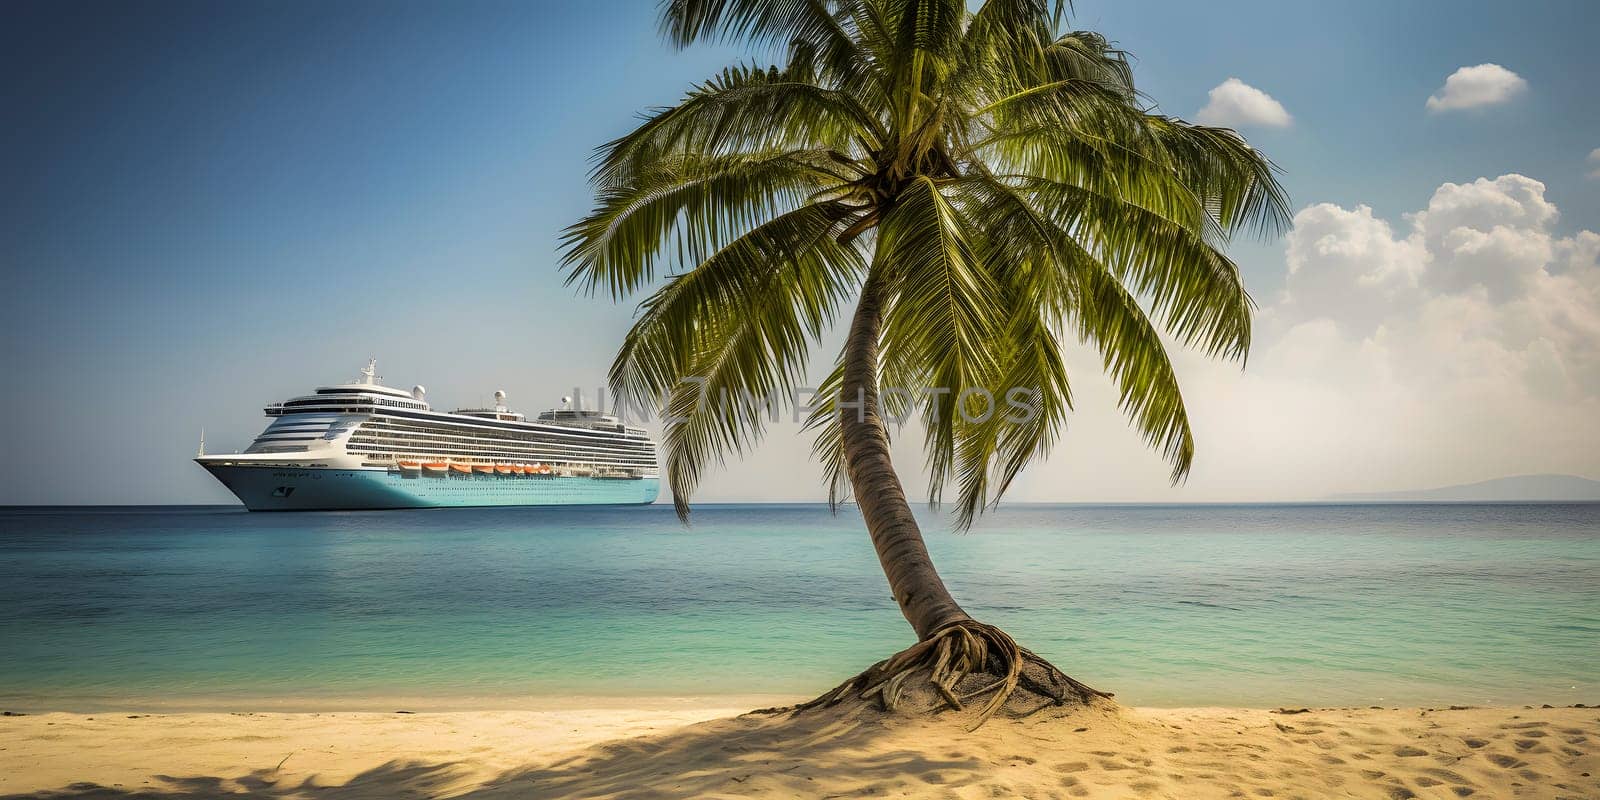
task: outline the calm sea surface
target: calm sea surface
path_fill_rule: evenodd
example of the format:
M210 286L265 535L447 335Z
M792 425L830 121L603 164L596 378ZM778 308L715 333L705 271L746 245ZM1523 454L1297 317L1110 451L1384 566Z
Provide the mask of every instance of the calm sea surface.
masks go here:
M0 708L91 708L133 699L236 706L276 699L427 697L443 702L552 695L606 696L817 693L910 642L854 510L831 516L825 506L701 506L688 530L663 506L617 510L516 509L255 515L228 508L0 509ZM1011 506L962 536L925 511L930 549L953 591L975 615L1004 627L1075 676L1136 705L1439 704L1600 703L1600 504L1521 505Z

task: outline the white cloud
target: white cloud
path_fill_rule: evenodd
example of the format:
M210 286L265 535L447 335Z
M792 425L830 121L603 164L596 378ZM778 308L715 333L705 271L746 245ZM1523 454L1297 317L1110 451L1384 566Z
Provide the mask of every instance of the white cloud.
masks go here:
M1298 403L1310 389L1340 398L1338 407L1293 416L1309 427L1330 427L1363 438L1356 447L1305 437L1305 447L1327 447L1319 463L1338 464L1348 486L1430 485L1518 472L1600 472L1600 245L1600 234L1589 231L1558 238L1550 229L1559 215L1540 182L1518 174L1439 186L1424 210L1408 215L1410 230L1400 235L1363 205L1351 211L1325 203L1299 211L1288 239L1289 270L1284 298L1263 310L1264 346L1253 359L1242 391L1264 391ZM1374 430L1390 438L1365 437Z
M1555 205L1544 198L1545 186L1542 182L1517 174L1507 174L1494 179L1482 178L1467 184L1443 183L1433 194L1426 209L1410 216L1417 228L1428 233L1430 242L1435 243L1450 231L1464 227L1487 231L1499 225L1540 231L1560 217Z
M1525 90L1528 83L1513 71L1491 62L1479 65L1459 68L1447 78L1442 88L1428 98L1426 106L1429 111L1436 112L1475 108L1503 103Z
M1511 174L1462 184L1445 183L1435 190L1425 209L1406 215L1411 229L1402 237L1364 205L1350 211L1329 203L1310 206L1297 214L1287 243L1288 267L1285 298L1270 309L1286 320L1330 319L1341 324L1364 316L1377 318L1377 326L1340 326L1357 337L1369 337L1417 309L1448 298L1466 297L1499 313L1529 301L1554 302L1540 293L1560 288L1591 304L1594 317L1600 321L1600 295L1589 297L1600 285L1600 272L1595 269L1600 252L1600 235L1585 230L1571 237L1555 237L1550 230L1560 211L1544 197L1545 184L1521 175Z
M1588 155L1587 160L1589 164L1594 165L1588 175L1591 178L1600 179L1600 148L1596 148Z
M1209 102L1198 112L1197 119L1200 124L1231 127L1254 126L1284 128L1292 124L1292 117L1279 102L1266 93L1235 78L1231 77L1209 91Z
M1415 233L1423 238L1430 260L1426 282L1440 291L1456 291L1479 285L1500 301L1512 296L1532 274L1542 269L1553 260L1552 240L1546 229L1560 216L1555 206L1544 198L1545 184L1514 173L1494 179L1481 178L1469 184L1444 183L1435 192L1426 210L1411 216Z
M1053 499L1202 500L1318 498L1337 493L1446 485L1513 474L1557 472L1600 477L1600 232L1558 236L1551 230L1560 213L1546 198L1544 184L1519 174L1439 186L1423 209L1391 222L1365 206L1311 205L1298 212L1287 240L1284 294L1262 304L1248 368L1215 362L1188 350L1175 354L1198 444L1194 473L1181 489L1164 488L1159 458L1135 456L1141 445L1114 413L1116 395L1094 375L1099 365L1090 357L1072 362L1075 391L1083 388L1059 457L1030 470L1016 499Z
M1420 242L1396 238L1388 222L1375 218L1370 207L1362 205L1351 211L1327 202L1307 207L1295 216L1295 229L1288 239L1286 289L1282 303L1270 310L1276 314L1302 318L1324 318L1343 328L1369 330L1391 306L1413 295L1425 261Z

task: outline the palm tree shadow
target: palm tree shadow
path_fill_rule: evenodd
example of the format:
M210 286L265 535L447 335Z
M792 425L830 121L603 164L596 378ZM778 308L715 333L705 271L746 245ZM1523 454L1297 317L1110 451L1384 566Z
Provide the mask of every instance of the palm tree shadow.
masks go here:
M396 759L366 771L341 784L320 784L315 776L295 781L277 779L273 770L257 770L238 777L155 775L150 786L129 788L83 783L31 794L3 796L0 800L196 800L225 797L229 800L344 800L355 797L376 800L431 800L446 797L468 800L566 800L595 797L657 800L750 794L759 787L796 797L816 793L814 779L843 776L863 789L878 783L888 786L913 774L950 789L983 779L980 760L956 753L943 760L913 749L883 749L885 723L877 717L815 711L795 716L756 714L701 723L658 735L615 740L564 755L550 762L522 764L483 781L461 762L426 762Z
M460 767L453 763L427 764L420 762L395 760L356 775L342 785L319 784L314 777L298 782L283 781L273 777L274 770L260 769L238 777L153 775L150 787L128 788L87 783L75 783L59 789L19 795L5 795L3 800L152 800L200 800L204 798L229 798L233 800L281 800L285 798L391 798L395 800L422 800L441 796L459 777Z

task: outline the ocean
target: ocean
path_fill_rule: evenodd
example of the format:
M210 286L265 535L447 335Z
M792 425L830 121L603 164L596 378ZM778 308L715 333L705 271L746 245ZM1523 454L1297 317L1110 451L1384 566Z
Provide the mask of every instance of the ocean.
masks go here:
M739 695L814 696L913 640L893 603L855 509L832 515L825 505L704 505L685 529L667 507L488 509L353 513L257 514L222 507L0 508L0 710L69 710L160 705L223 709L367 704L386 709L401 697L436 707L531 707L550 699ZM935 562L964 606L1089 684L1142 706L1600 704L1600 504L1140 505L1102 506L1014 504L986 516L972 533L954 534L941 514L919 510Z

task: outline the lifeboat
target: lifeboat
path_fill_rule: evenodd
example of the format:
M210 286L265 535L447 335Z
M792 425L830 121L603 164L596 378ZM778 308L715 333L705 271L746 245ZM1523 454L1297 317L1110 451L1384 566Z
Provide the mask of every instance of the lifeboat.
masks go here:
M543 475L551 475L553 471L549 465L539 465L537 468L538 474Z
M463 464L451 463L449 466L452 471L463 474L470 474L472 470L472 465L468 464Z
M471 465L474 472L481 474L493 474L495 471L495 465L489 464L476 464Z
M444 462L432 462L422 464L422 468L426 471L436 473L443 473L447 471L448 465Z
M509 475L520 471L513 465L501 464L497 464L493 467L495 472L501 475Z
M531 475L536 474L537 471L535 467L531 465L524 464L519 466L519 471L525 475Z
M410 461L398 461L397 465L400 470L406 472L412 472L419 471L422 465L418 462Z

